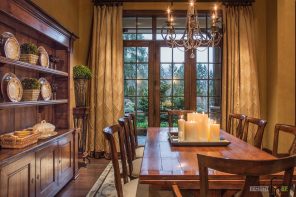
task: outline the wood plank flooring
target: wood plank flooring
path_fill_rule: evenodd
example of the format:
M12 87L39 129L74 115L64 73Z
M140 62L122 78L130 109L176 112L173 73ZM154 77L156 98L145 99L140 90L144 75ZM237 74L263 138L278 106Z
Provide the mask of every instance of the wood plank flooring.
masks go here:
M91 163L86 166L88 167L84 167L80 168L78 178L75 180L73 180L69 183L59 192L57 196L60 197L82 197L86 196L89 191L97 180L108 164L111 160L101 159L95 159L91 158Z

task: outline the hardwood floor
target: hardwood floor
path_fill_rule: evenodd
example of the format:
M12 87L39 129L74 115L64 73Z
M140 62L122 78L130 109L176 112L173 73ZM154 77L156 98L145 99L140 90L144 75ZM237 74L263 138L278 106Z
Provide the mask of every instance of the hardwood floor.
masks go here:
M82 197L86 196L89 191L97 180L108 164L111 160L101 159L92 159L91 157L91 163L86 166L88 167L84 167L80 168L78 178L75 180L73 180L69 183L59 192L57 196L60 197Z

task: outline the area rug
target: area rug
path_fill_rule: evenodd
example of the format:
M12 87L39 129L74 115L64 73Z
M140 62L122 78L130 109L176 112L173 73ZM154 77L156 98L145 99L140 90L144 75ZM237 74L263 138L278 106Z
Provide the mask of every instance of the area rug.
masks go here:
M105 169L96 182L91 189L87 195L87 197L115 197L118 195L112 195L112 193L114 194L115 189L116 191L114 180L114 174L112 164L112 162L110 162Z

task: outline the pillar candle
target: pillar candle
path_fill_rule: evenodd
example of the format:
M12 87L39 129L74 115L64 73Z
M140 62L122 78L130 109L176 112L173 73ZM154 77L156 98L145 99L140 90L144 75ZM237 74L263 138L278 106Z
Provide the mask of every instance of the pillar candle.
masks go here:
M185 141L196 141L198 137L198 133L196 129L197 129L197 122L193 121L186 121L185 124Z
M179 141L184 141L185 124L185 119L184 121L183 116L181 116L181 117L178 121L178 135Z
M212 123L210 125L210 141L220 141L220 124L216 124Z
M187 113L187 121L194 121L195 120L194 117L195 117L194 114L196 113Z
M198 115L197 124L198 140L198 141L207 142L208 140L208 135L209 137L208 131L209 133L208 120L208 115L203 113L204 114L200 114Z

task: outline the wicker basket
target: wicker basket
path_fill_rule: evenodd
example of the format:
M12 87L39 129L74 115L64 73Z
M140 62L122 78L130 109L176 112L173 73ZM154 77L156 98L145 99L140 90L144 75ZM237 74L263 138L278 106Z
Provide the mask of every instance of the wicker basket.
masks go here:
M29 135L25 137L18 137L13 135L13 133L9 133L11 134L7 134L0 136L0 144L2 148L15 148L13 149L23 148L27 146L31 145L35 143L37 143L39 136L40 138L40 133L37 133Z
M20 57L20 61L26 62L32 64L36 65L39 58L39 57L38 55L30 54L21 54Z
M25 101L37 101L40 93L40 89L25 89L24 91L23 89L23 93L22 100Z

